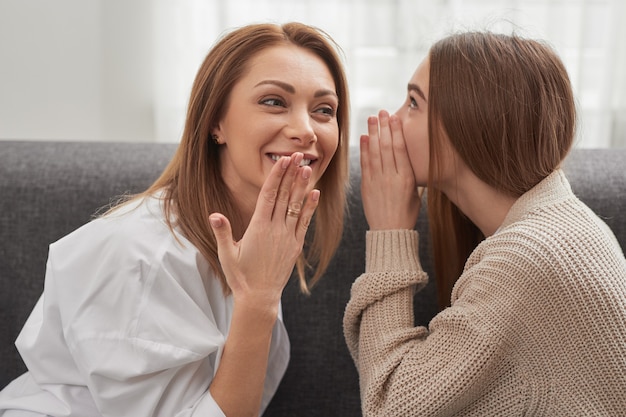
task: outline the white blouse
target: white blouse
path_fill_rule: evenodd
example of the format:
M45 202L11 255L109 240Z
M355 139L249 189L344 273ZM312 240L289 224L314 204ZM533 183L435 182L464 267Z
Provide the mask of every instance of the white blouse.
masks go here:
M7 417L14 415L88 416L225 416L207 390L217 370L232 316L233 296L224 296L220 283L202 254L177 231L173 234L165 223L160 201L155 197L90 222L50 246L43 293L15 343L29 371L0 391L0 416ZM289 358L289 341L280 311L274 328L261 411L266 408L285 372Z

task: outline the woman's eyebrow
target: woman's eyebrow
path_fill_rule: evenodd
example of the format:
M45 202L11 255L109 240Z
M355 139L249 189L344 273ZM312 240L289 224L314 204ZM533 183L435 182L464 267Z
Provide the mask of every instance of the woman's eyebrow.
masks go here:
M428 101L426 98L425 94L419 86L415 84L409 83L407 87L408 91L413 91L417 94L426 102Z
M271 85L275 85L291 94L295 94L295 87L288 83L281 81L277 80L273 80L264 80L256 84L255 87L262 85L270 84ZM320 97L330 95L337 97L337 95L335 91L328 89L322 89L315 92L314 97Z
M295 88L290 84L277 80L264 80L255 85L255 87L262 85L268 84L275 85L279 87L292 94L296 93L295 92Z
M318 90L314 95L315 98L319 97L326 96L330 95L335 97L338 98L338 96L335 91L327 89L321 89L323 90Z

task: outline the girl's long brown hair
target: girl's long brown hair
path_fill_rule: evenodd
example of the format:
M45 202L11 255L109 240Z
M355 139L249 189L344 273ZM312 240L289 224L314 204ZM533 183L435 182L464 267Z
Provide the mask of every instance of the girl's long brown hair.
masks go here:
M432 185L442 161L442 140L448 140L466 165L484 182L502 192L515 197L521 196L560 166L573 144L576 125L575 101L567 72L561 60L551 48L540 42L519 37L482 32L469 32L449 36L434 44L430 50L429 113L430 161L428 208L435 263L440 308L449 306L452 287L462 272L467 258L484 237L476 226L442 193Z
M145 191L134 198L140 198L162 191L166 215L170 228L178 227L189 241L200 250L220 279L226 294L230 292L218 259L217 244L208 220L209 213L220 212L228 217L235 231L243 231L247 227L240 216L231 193L222 179L218 147L211 138L211 129L217 126L226 111L230 92L246 71L249 61L262 50L278 45L293 44L313 52L325 62L333 77L339 101L337 112L337 121L339 129L339 146L327 169L316 186L321 192L321 197L314 221L313 239L296 263L301 288L305 293L321 278L340 242L343 229L346 189L348 183L349 105L347 82L342 62L338 54L339 48L329 36L321 30L299 23L289 23L281 26L272 24L256 24L243 27L226 34L209 52L198 71L192 88L185 125L180 144L173 158L158 179ZM310 280L306 279L306 267L315 267L315 272Z

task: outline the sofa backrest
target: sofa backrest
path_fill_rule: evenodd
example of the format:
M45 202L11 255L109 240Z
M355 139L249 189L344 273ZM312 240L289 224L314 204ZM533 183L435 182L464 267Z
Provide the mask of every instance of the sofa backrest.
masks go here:
M140 191L149 185L159 174L171 157L176 145L73 143L43 142L0 142L0 358L0 387L4 387L9 381L25 370L13 343L22 326L43 290L43 281L49 244L57 240L90 220L97 210L109 204L116 195Z
M0 142L0 358L0 388L26 370L14 346L14 341L42 291L48 245L90 220L98 209L105 207L119 195L142 191L156 179L175 151L175 144L43 142ZM344 342L342 330L342 318L352 282L364 269L364 237L367 226L360 202L358 149L351 149L351 173L352 189L349 195L349 211L342 243L326 274L309 296L301 295L294 279L285 289L283 299L284 320L291 339L291 362L277 393L265 416L360 416L358 376ZM575 150L567 159L565 168L574 190L614 231L622 247L626 248L626 174L623 169L626 161L626 149L608 150ZM426 289L417 295L415 306L416 323L426 325L437 312L434 284L432 279ZM432 272L426 215L422 212L417 227L422 237L420 250L423 265L427 272Z

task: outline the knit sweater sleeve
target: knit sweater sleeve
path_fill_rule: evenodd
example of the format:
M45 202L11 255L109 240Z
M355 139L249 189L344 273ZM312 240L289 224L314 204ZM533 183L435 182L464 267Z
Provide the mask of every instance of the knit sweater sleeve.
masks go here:
M379 318L389 320L388 326L403 328L413 328L412 309L412 299L414 292L426 284L428 277L421 267L418 256L418 235L416 231L402 230L393 231L368 231L366 235L366 272L357 279L353 285L351 292L351 298L346 308L344 319L344 331L349 350L358 368L359 366L359 337L361 330L362 314L369 306L390 296L394 297L393 310L388 317L383 315ZM418 337L424 332L420 330L415 336Z
M367 416L428 415L449 415L459 411L468 405L473 395L471 388L488 381L496 376L489 369L498 365L498 345L491 338L490 333L481 328L472 317L471 308L452 307L439 314L431 323L430 329L413 326L413 298L415 291L421 289L427 281L427 276L420 266L417 247L418 239L417 231L369 231L366 238L366 272L355 281L344 317L344 331L348 346L359 372L363 413Z

